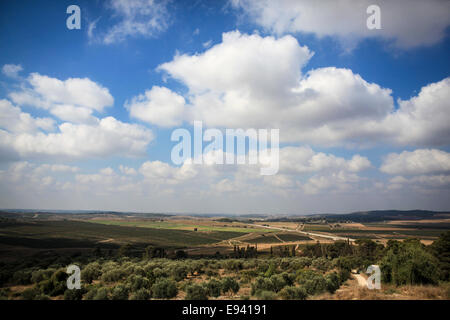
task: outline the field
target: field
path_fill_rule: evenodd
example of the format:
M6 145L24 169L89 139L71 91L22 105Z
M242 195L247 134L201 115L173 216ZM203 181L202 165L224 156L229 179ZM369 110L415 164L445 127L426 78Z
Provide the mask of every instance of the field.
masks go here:
M432 247L433 242L444 241L441 235L450 229L450 218L444 217L376 221L328 221L320 218L303 221L274 221L265 219L202 217L109 213L14 213L4 214L0 219L0 282L0 297L11 299L156 299L164 298L175 299L412 299L449 299L449 286L446 273L447 266L437 261L448 254L448 244ZM403 262L417 255L424 264L419 268L425 268L419 282L405 276L409 271L402 270L408 263L386 269L401 273L387 277L381 291L371 291L364 287L366 275L362 272L371 264L395 264L398 259L391 259L396 247L406 248L397 252L418 251L415 255L403 257ZM87 283L85 289L74 296L59 282L65 266L72 263L80 265ZM174 292L166 297L158 291L163 282ZM350 274L350 269L358 270L355 274ZM85 273L92 269L92 277ZM391 239L401 240L392 244ZM437 248L445 253L436 253Z

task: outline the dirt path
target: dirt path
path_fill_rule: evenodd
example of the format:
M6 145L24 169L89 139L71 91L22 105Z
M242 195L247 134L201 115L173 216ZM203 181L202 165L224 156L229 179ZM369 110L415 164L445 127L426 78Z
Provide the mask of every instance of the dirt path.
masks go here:
M279 240L280 242L284 243L286 242L277 236L279 235L273 234L275 238Z
M363 287L367 287L367 282L366 278L365 278L360 274L353 274L353 276L357 281L359 286Z
M276 227L264 225L250 224L247 225L251 226L262 227L262 228L278 230L285 231L295 232L303 234L309 236L317 237L321 238L330 239L334 241L341 240L353 242L356 240L350 238L335 236L333 235L309 232L301 231L294 229Z

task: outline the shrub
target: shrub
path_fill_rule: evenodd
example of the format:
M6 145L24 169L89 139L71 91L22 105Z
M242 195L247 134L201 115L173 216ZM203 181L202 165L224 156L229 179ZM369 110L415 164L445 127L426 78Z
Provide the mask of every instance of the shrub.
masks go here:
M81 300L83 296L84 291L81 289L67 289L64 293L64 300Z
M270 277L270 280L272 284L273 291L278 292L284 288L287 284L282 275L274 275Z
M408 284L412 285L417 284L437 284L439 277L438 261L431 253L427 252L422 244L418 241L412 240L394 245L392 243L388 246L386 254L381 261L380 266L383 282L391 282L397 285L401 285Z
M336 275L338 274L334 272L329 274L325 277L326 281L326 290L331 293L334 293L340 286L340 280L338 275Z
M81 279L87 283L90 284L93 280L97 280L100 276L101 275L101 271L100 266L98 262L94 262L89 264L81 271Z
M288 300L304 300L307 298L307 294L306 289L302 287L289 286L282 289L279 294L283 299Z
M32 271L31 282L36 284L44 280L46 280L50 279L50 278L55 271L55 269L48 269L44 270L37 270L33 272Z
M240 287L238 282L234 279L230 277L225 277L222 281L222 289L224 294L225 294L231 291L232 292L236 294L239 291Z
M276 300L276 295L275 293L271 291L267 291L261 290L256 293L256 296L261 300Z
M108 300L108 290L106 288L102 287L98 289L97 289L94 296L93 295L93 300Z
M150 281L146 278L140 275L131 275L128 279L128 283L131 291L134 292L135 292L141 289L149 289L150 287Z
M129 292L129 287L128 289L126 285L120 284L116 286L111 290L111 300L128 300Z
M222 289L222 283L219 281L215 279L211 279L206 285L207 293L209 296L216 297L220 296Z
M188 273L188 271L186 267L181 265L177 265L171 270L171 274L175 281L180 281L185 279Z
M186 295L185 299L188 300L207 300L207 289L203 286L199 284L194 284L186 287Z
M152 295L154 298L158 298L167 299L172 298L176 296L178 291L175 282L171 280L162 278L164 279L158 279L154 285L152 287Z
M313 261L311 265L314 268L318 270L325 271L329 270L331 266L331 264L329 260L323 257L321 257L314 260Z
M149 290L142 288L135 292L130 296L130 300L148 300L151 296L151 294Z
M33 288L29 288L24 290L21 294L22 299L27 300L36 300L36 297L40 295L40 290L34 287Z
M257 292L262 291L274 291L274 288L271 280L267 278L261 277L257 277L251 287L251 295L256 295Z
M118 269L109 270L102 274L101 279L105 282L116 282L122 279L125 275L125 273L120 268L116 268Z

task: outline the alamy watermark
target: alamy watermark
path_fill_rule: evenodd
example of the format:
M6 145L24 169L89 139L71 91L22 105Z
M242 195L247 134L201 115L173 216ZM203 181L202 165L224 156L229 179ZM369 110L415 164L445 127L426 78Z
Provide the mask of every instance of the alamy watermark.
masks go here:
M381 273L380 269L378 265L371 265L367 268L366 273L370 275L367 280L367 288L371 290L376 289L380 290L381 288Z
M76 265L72 264L67 267L67 271L66 272L70 275L67 280L66 282L67 286L67 288L71 290L76 289L81 289L81 272L80 268Z
M381 29L381 10L379 6L377 5L371 5L367 8L366 13L371 16L369 16L366 21L366 25L369 30L377 30Z
M275 175L279 169L279 129L225 129L225 138L222 130L214 128L209 128L203 131L203 125L201 121L194 121L193 130L193 144L190 131L183 128L176 129L172 132L171 141L180 142L172 148L171 155L172 162L176 165L181 165L192 158L193 164L215 164L260 165L260 175ZM209 143L204 149L203 145L204 142ZM269 144L269 135L270 137L270 147ZM246 147L248 141L248 150ZM208 161L205 161L207 156Z

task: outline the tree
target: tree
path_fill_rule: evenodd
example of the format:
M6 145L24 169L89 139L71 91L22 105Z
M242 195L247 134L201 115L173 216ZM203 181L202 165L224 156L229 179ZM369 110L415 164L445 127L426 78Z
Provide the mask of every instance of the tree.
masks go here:
M177 287L175 282L171 280L163 278L164 279L158 279L154 285L152 287L152 296L155 298L169 299L174 297L177 295L178 291Z
M98 262L94 262L89 264L84 268L83 268L81 272L81 276L82 280L89 284L94 280L98 279L101 275L101 270L100 265Z
M236 294L239 291L240 287L238 282L232 278L230 277L225 277L222 281L222 290L224 294L225 294L231 291L232 292Z
M209 296L216 297L220 296L222 289L222 283L219 281L215 279L211 279L206 285L207 293Z
M439 268L441 272L440 276L442 280L446 281L450 281L450 231L447 231L440 236L431 246L431 251L438 261Z
M112 289L111 294L111 300L128 300L129 293L129 289L124 285L123 284L119 284Z
M188 300L207 300L207 289L203 286L199 284L194 284L186 287L186 295L185 299Z
M438 266L439 262L436 257L424 249L426 248L417 240L406 240L402 243L395 244L393 243L387 247L387 251L380 263L382 278L382 282L391 282L397 285L401 285L408 284L412 285L417 284L435 284L438 282L439 274Z

